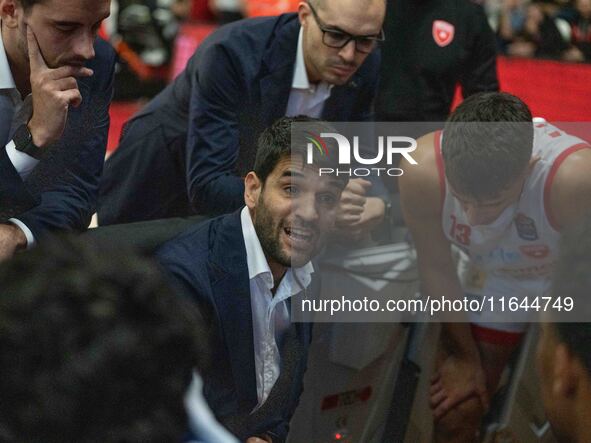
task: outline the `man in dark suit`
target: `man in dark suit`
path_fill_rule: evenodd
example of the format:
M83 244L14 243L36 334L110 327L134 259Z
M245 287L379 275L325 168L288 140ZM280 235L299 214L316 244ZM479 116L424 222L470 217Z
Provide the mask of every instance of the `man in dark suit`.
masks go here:
M244 187L242 177L252 169L257 136L281 116L305 115L331 121L367 121L372 119L372 105L377 85L379 53L374 50L383 36L381 28L385 12L385 0L312 0L300 3L298 13L240 21L221 28L203 42L178 78L154 99L127 124L118 149L107 162L101 185L98 218L101 225L187 215L192 212L214 214L231 212L242 205ZM365 208L364 220L383 217L384 203L375 197ZM365 198L365 187L357 181L351 181L353 191Z
M335 166L336 159L325 156L314 164L304 164L307 141L301 132L290 139L291 118L284 117L261 135L254 168L245 178L244 207L240 210L197 225L164 245L157 254L159 261L172 275L179 288L201 305L206 312L214 342L211 368L203 373L205 397L217 418L241 440L282 442L286 438L290 419L298 402L301 391L311 333L309 323L290 323L291 298L298 294L311 295L313 265L310 261L323 245L326 234L334 227L339 200L349 178L319 175L319 167ZM295 120L306 122L307 129L322 128L320 124L301 117Z
M109 15L110 0L100 0L0 0L1 27L0 50L0 184L0 260L12 256L15 251L32 245L47 232L53 230L81 230L86 228L95 209L99 179L104 159L109 122L108 109L112 93L112 82L115 59L114 52L105 42L96 40L96 34L102 20Z

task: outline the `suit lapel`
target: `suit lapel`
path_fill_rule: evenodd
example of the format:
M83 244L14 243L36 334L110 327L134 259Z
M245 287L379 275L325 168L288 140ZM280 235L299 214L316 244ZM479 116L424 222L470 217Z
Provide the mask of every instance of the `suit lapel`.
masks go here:
M261 99L261 114L263 127L269 127L280 116L285 115L290 94L293 74L293 65L289 65L278 68L261 79L260 83Z
M240 210L223 219L218 225L215 233L212 233L211 240L209 274L213 296L220 317L222 332L229 356L240 408L250 410L256 406L257 400L254 355L253 330L249 280L245 249L240 219Z

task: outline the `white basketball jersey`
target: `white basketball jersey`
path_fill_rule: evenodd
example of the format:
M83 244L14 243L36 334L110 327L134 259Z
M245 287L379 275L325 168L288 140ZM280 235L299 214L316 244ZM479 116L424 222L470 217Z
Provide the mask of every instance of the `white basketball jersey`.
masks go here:
M441 155L441 133L436 134L435 141L436 156L444 197L442 215L442 225L446 237L466 254L471 265L490 275L521 279L536 279L549 276L557 256L559 233L556 225L551 219L549 198L553 179L560 165L568 155L580 149L591 147L582 140L570 135L547 123L535 123L533 154L541 159L535 164L532 172L526 181L519 202L506 209L492 224L474 226L470 225L460 203L450 192L448 183L444 178L443 163Z

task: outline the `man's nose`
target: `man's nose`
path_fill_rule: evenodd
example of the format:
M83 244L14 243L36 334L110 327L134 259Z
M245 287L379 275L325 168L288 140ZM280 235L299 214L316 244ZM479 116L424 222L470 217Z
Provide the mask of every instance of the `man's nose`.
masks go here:
M318 211L316 206L315 195L306 195L302 196L298 199L297 203L292 206L292 210L295 216L305 221L312 222L318 220L319 216Z
M355 59L356 48L356 44L354 40L350 40L344 47L340 49L339 54L341 58L345 61L349 63L353 62Z
M77 39L75 44L74 51L75 55L80 58L86 60L92 60L95 56L95 52L94 47L95 37L92 32L87 32L89 33L85 33Z

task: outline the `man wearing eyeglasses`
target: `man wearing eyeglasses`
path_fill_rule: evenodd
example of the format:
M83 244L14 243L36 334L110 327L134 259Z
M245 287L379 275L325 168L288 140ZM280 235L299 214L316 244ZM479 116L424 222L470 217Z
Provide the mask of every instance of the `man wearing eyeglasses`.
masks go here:
M260 132L281 116L305 115L331 121L372 121L372 105L376 90L379 61L378 44L385 39L382 29L386 6L384 0L311 0L300 3L297 14L244 20L223 26L203 42L177 79L128 122L118 148L105 167L98 212L99 224L103 225L186 215L191 213L214 214L232 212L243 204L244 185L242 178L253 167L255 141ZM368 230L384 218L385 201L377 196L380 183L357 179L352 181L343 195L338 226L353 235Z

